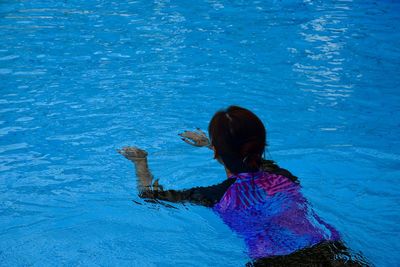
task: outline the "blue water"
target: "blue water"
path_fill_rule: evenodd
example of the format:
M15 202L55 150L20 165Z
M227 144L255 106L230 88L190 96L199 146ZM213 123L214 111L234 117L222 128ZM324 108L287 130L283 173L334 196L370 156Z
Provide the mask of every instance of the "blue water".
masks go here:
M322 217L337 228L351 249L362 251L376 266L400 266L400 197L398 183L400 175L400 3L396 1L230 1L226 0L190 1L145 0L127 1L0 1L0 266L110 266L241 266L249 260L242 240L233 234L212 211L204 207L175 204L176 209L144 202L137 197L133 165L114 151L125 145L136 145L148 150L151 169L166 188L184 188L215 183L224 179L224 172L207 149L193 148L183 143L176 135L181 131L198 127L206 129L210 118L217 109L233 104L245 106L260 116L268 128L268 156L300 177L304 193Z

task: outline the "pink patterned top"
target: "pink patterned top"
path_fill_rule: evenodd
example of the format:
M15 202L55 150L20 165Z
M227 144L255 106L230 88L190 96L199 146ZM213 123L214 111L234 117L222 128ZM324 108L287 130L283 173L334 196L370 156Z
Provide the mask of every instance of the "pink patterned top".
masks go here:
M339 233L331 226L318 217L300 191L300 186L284 176L262 171L254 173L242 173L228 177L236 180L227 190L220 201L212 208L231 229L244 238L251 258L255 259L280 255L286 255L303 248L309 247L324 241L335 241L340 239Z

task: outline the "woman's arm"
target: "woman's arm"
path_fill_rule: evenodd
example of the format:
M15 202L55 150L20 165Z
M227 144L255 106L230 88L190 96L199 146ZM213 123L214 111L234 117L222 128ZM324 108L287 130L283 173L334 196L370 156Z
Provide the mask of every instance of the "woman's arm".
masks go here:
M223 196L230 185L232 185L235 179L228 179L223 182L219 184L205 187L197 187L189 189L181 190L163 190L162 188L158 188L158 190L150 190L144 191L139 195L143 198L155 199L178 203L179 202L189 202L194 204L206 206L211 207L218 203Z
M141 149L134 147L124 147L117 151L129 160L134 163L137 179L137 186L140 195L144 191L151 189L153 178L153 176L150 171L148 166L147 157L147 152Z
M178 134L184 142L185 142L193 146L200 147L206 147L210 149L212 149L211 143L206 134L199 128L197 128L196 131L185 131L182 133Z
M137 183L140 198L156 199L174 202L189 202L200 205L208 206L210 207L217 203L222 197L228 188L236 179L228 179L221 183L216 185L205 187L199 187L183 190L163 190L162 186L159 185L157 179L153 184L153 176L149 169L147 161L147 152L138 148L132 147L125 147L118 151L118 152L134 163L138 180Z

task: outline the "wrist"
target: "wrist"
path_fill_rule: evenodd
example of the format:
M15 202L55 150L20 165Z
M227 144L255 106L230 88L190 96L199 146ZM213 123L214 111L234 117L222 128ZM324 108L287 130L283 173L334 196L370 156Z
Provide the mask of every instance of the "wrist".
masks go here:
M142 164L147 163L147 157L133 157L129 159L135 163Z

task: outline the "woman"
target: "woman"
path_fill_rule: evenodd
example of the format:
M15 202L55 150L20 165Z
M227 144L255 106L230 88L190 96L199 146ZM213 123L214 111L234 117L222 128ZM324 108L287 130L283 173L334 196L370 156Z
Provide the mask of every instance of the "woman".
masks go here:
M252 259L248 266L359 266L368 265L358 256L353 257L340 240L340 235L334 228L317 216L301 193L298 179L288 171L277 166L274 162L263 159L266 142L266 131L262 122L255 114L248 110L237 106L231 106L216 113L211 120L208 128L210 139L199 129L195 132L186 131L181 134L182 140L191 145L208 147L213 150L215 159L223 165L226 171L227 179L220 184L206 187L197 187L185 190L163 190L157 181L152 183L153 178L148 168L147 161L147 153L143 150L132 147L126 147L119 151L123 155L135 164L138 181L139 193L141 197L175 202L189 202L210 207L215 211L230 228L243 238L247 246L249 255Z

